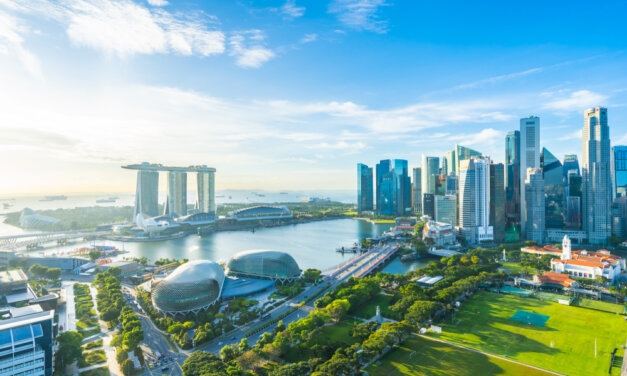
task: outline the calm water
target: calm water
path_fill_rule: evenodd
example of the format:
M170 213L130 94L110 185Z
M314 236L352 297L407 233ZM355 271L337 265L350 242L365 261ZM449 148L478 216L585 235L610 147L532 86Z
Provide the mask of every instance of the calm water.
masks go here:
M400 258L401 257L397 257L384 267L382 271L386 273L397 274L405 274L408 272L416 270L426 266L432 261L436 259L432 258L425 258L410 262L402 262Z
M354 255L337 253L336 249L341 246L350 246L364 238L376 236L389 229L389 224L372 224L368 222L350 219L339 219L256 230L254 234L249 231L239 231L219 232L203 237L192 235L184 238L158 242L129 242L99 241L98 244L114 245L130 252L123 257L139 257L144 256L153 261L162 258L171 258L206 259L216 261L226 261L234 254L240 251L254 249L264 249L284 251L292 255L302 269L313 268L324 270L339 264L355 256ZM60 253L70 251L86 243L46 250L46 253Z

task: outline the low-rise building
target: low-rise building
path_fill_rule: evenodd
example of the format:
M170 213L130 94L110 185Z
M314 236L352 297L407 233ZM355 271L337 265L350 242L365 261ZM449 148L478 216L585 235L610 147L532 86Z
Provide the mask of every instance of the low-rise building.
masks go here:
M605 250L594 252L584 250L578 251L571 251L571 241L566 235L563 240L562 248L562 252L559 259L553 259L551 262L551 269L555 272L562 273L566 273L573 277L580 278L596 279L598 277L603 277L613 282L625 268L625 259L615 255L611 255L609 251Z
M452 246L457 245L457 242L454 228L450 224L433 221L428 221L423 228L423 240L430 239L430 243L435 246L441 247Z
M533 279L534 283L537 283L543 286L547 286L559 288L578 288L578 283L572 279L570 275L561 273L552 272L548 271L542 275L535 275Z
M14 306L28 303L31 299L35 299L36 295L28 284L28 278L24 272L20 269L14 270L0 272L0 307L5 306Z
M521 252L539 255L547 255L547 254L556 256L560 256L562 252L562 250L551 245L546 245L542 247L536 246L526 246L521 248Z

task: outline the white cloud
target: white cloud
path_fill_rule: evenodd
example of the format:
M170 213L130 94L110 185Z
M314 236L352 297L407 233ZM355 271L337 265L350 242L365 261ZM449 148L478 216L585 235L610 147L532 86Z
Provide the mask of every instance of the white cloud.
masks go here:
M164 0L147 0L148 4L149 4L153 6L161 7L165 6L169 4L168 1Z
M560 111L578 111L582 112L587 108L593 107L601 104L608 99L608 96L587 90L580 90L566 94L562 91L555 93L544 93L543 96L551 98L544 106L543 108Z
M258 30L249 30L249 31L237 33L229 38L229 42L230 46L230 50L229 54L236 57L236 64L241 67L246 68L257 68L276 56L276 54L271 50L265 47L264 42L265 36Z
M21 23L19 19L4 12L0 11L0 53L7 54L15 54L21 63L33 78L43 79L40 63L38 57L24 46L24 41L22 35L28 31Z
M191 17L187 15L173 14L159 8L151 9L130 0L62 0L58 1L28 0L17 2L6 1L9 7L23 13L36 15L54 20L65 26L68 37L74 44L122 56L137 54L175 53L185 55L193 55L206 56L223 53L225 49L225 37L222 31L211 29L213 18L209 16ZM163 5L163 0L155 2Z
M571 133L558 138L559 141L576 140L581 140L582 136L582 130L580 129Z
M303 38L301 38L300 43L303 44L310 43L315 41L318 39L318 35L315 33L304 34Z
M336 14L340 21L349 27L359 31L364 30L379 33L387 33L387 20L380 20L378 13L380 7L387 5L385 0L333 0L329 7L329 13Z
M358 142L350 143L343 141L339 141L334 143L329 143L325 142L309 146L310 149L322 149L343 150L348 152L352 151L364 149L366 146L366 144L362 142Z
M285 4L280 8L281 13L282 13L289 18L298 18L304 15L306 8L301 6L296 5L294 0L287 0Z

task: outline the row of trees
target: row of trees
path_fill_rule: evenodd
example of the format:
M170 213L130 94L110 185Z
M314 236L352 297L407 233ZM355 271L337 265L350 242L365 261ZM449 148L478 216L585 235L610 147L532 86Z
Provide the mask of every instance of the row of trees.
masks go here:
M28 271L30 276L36 279L44 279L52 281L58 281L61 275L61 268L48 268L44 266L37 264L33 264Z

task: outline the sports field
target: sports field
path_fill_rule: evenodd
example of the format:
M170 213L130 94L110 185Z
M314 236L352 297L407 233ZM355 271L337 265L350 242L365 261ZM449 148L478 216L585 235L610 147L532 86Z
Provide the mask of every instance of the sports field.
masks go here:
M517 376L521 375L530 376L547 376L551 374L496 358L419 337L410 337L382 358L379 365L374 364L366 369L369 374L375 376L404 375L449 376L474 376L478 375L487 376L496 375Z
M611 352L625 343L627 332L627 323L622 316L535 299L487 292L480 292L464 303L456 315L455 322L443 324L443 333L434 337L473 348L496 355L505 356L529 364L569 375L598 375L607 374ZM550 316L543 327L520 323L509 319L519 310Z

